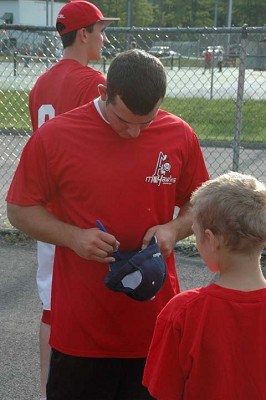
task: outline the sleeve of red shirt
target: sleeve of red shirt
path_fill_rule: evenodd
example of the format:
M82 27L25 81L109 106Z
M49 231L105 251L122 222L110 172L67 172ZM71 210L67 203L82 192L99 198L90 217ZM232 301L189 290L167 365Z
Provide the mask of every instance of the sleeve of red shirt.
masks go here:
M51 199L52 193L55 189L53 183L48 174L47 161L45 153L42 144L40 131L38 129L30 138L23 150L20 161L11 183L6 199L7 202L22 206L31 206L40 205L45 206Z
M80 90L81 95L78 106L84 105L85 104L100 96L99 95L98 86L99 84L106 85L106 78L100 73L96 74L93 79L91 78L89 82L87 77L86 76L83 83L82 79L79 84L82 86L83 84L83 90Z
M208 180L209 176L200 146L199 141L195 133L189 125L183 120L184 128L184 132L186 132L186 146L184 146L182 171L181 172L179 181L177 185L177 190L176 194L177 204L180 207L186 202L190 200L191 193L204 183L203 182Z
M149 351L143 377L143 385L147 387L152 396L159 400L179 400L183 399L184 382L185 380L181 367L179 364L179 348L181 337L181 330L174 326L168 318L159 316L157 319L153 337Z

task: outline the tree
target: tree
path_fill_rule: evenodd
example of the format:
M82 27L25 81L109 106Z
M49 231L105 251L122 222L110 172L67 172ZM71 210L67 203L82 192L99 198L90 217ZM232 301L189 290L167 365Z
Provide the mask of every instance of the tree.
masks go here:
M188 27L186 26L195 27L213 26L214 22L214 12L215 0L149 0L153 6L154 20L151 26L169 27L175 26ZM241 26L246 23L250 26L261 26L265 25L266 17L266 4L265 0L233 0L232 25L237 26ZM228 12L228 0L217 0L218 8L218 20L217 26L227 26Z
M120 19L118 26L127 26L128 18L127 13L128 9L127 4L127 0L92 0L95 5L100 8L104 15L115 17L119 17ZM152 25L153 17L153 7L148 0L131 0L132 10L132 26L144 27Z
M215 0L131 0L132 10L132 25L138 27L152 26L155 27L203 27L207 26L210 27L214 25L214 12ZM232 21L232 25L239 26L246 24L250 26L264 26L266 19L266 4L265 0L233 0ZM128 17L127 16L127 6L128 0L90 0L102 10L104 14L109 16L120 17L119 26L127 26ZM229 0L216 0L218 5L217 26L227 26L228 12L228 4Z

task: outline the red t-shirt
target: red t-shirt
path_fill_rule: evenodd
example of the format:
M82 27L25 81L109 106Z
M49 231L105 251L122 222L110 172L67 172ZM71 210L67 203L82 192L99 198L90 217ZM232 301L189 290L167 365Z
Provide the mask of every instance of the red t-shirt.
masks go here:
M210 62L212 58L212 53L211 53L208 51L206 51L205 54L205 60L206 62Z
M63 59L57 63L42 75L38 79L30 93L29 100L29 107L33 130L34 131L46 121L57 115L65 112L87 103L100 95L99 94L97 87L100 84L105 84L106 80L102 73L88 66L84 66L72 59Z
M262 400L266 399L266 343L265 339L266 325L266 289L248 292L222 288L214 283L207 287L186 291L173 298L160 314L157 320L154 335L147 360L143 382L148 388L152 396L159 400Z
M192 191L209 178L197 138L192 130L184 121L164 111L160 111L149 127L143 130L137 139L122 139L101 117L92 102L48 121L30 138L24 150L7 197L8 202L24 206L45 205L49 202L53 203L55 213L59 219L82 228L96 227L96 220L100 219L110 233L114 234L121 244L120 248L122 252L138 249L148 228L158 224L164 224L172 219L175 205L181 206L189 200ZM108 271L108 266L81 258L70 249L57 246L55 257L52 296L51 346L64 353L78 356L97 357L146 357L148 350L156 317L163 307L179 290L173 253L167 261L168 274L163 287L153 301L138 302L121 293L113 292L104 286L104 278Z

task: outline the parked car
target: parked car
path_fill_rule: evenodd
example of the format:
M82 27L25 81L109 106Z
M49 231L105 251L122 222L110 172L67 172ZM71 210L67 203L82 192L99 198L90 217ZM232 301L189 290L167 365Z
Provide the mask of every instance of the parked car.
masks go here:
M240 54L240 45L238 44L233 44L235 45L230 45L230 47L228 49L228 54L225 56L229 59L234 59L239 58Z
M156 57L167 57L176 56L177 54L175 51L171 50L169 46L152 46L148 52Z
M207 51L212 54L214 54L214 58L217 58L220 51L224 54L224 47L219 45L215 46L208 46L206 51L206 48L202 53L203 58L206 52Z

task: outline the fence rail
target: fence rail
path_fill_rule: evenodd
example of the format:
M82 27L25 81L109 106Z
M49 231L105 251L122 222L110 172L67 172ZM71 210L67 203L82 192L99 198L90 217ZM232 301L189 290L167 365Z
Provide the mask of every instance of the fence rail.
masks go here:
M137 47L149 51L154 46L167 48L170 52L160 57L165 67L168 80L167 92L163 107L184 119L192 126L198 135L211 176L216 176L228 170L234 170L255 175L259 179L266 181L266 27L251 27L245 26L236 28L122 28L108 27L106 31L110 42L103 50L103 59L98 63L93 63L94 68L106 73L112 58L121 51L129 48L132 41L137 42ZM12 25L0 25L0 227L9 227L5 210L5 196L22 150L31 132L31 127L28 109L28 94L39 76L59 60L62 52L61 42L54 28ZM210 65L206 66L203 55L207 47L211 49L213 55ZM216 52L217 48L222 48L224 58L220 70Z

